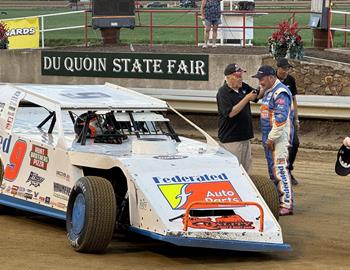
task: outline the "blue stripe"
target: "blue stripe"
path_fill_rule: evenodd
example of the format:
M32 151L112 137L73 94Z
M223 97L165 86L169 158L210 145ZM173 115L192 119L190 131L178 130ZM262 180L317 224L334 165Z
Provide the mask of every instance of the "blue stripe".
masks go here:
M167 236L162 235L152 232L134 227L129 227L129 230L157 240L168 242L180 246L198 247L205 248L209 248L230 250L247 251L262 252L285 251L291 251L292 249L289 244L267 243L263 242L243 241L233 240L209 239L197 238L189 237Z
M9 196L2 194L0 194L0 204L3 205L15 208L22 210L31 212L51 217L63 220L67 219L66 218L66 212L62 211L49 207L35 203Z

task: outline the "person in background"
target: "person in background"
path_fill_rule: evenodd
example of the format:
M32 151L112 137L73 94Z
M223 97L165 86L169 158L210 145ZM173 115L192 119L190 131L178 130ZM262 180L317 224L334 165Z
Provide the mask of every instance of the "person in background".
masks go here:
M224 84L219 89L216 97L217 101L219 119L218 120L218 137L223 148L234 154L247 172L249 173L252 161L251 156L251 146L250 141L254 136L253 131L250 101L256 101L258 93L259 92L244 82L242 76L245 71L236 64L233 63L228 65L224 70L225 80Z
M279 195L280 205L279 214L282 216L293 214L293 193L289 168L289 151L293 138L293 130L294 116L292 96L289 90L276 76L275 69L267 65L263 65L253 77L259 79L260 91L264 93L261 101L260 114L260 120L262 136L262 141L267 162L270 179L276 184Z
M297 93L297 89L295 80L293 76L289 74L290 71L293 67L286 58L281 58L277 60L277 78L286 86L287 86L291 93L293 98L294 114L294 130L292 146L289 151L289 168L291 175L292 186L298 184L297 178L296 180L291 171L295 168L293 166L298 150L300 144L298 135L299 127L298 108L296 98Z
M342 176L346 176L350 174L350 138L348 137L346 137L343 141L343 143L339 150L338 151L337 157L335 165L335 171L338 175Z
M221 14L220 1L222 0L202 0L201 5L201 18L205 27L204 36L204 43L203 48L207 48L208 46L209 36L211 28L212 28L212 47L216 47L216 41L217 37L218 25L221 24Z

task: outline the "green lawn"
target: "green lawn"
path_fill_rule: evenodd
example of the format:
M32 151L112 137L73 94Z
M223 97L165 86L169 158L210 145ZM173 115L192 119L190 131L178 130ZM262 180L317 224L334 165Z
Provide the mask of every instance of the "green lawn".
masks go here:
M195 44L195 29L184 29L154 28L153 33L153 43ZM79 44L83 42L84 34L84 29L69 30L50 32L45 33L45 44L48 46L54 46L70 44ZM194 13L189 12L185 13L163 13L153 14L153 25L162 25L173 26L177 25L186 26L195 26L195 17ZM84 25L84 17L82 13L62 16L48 17L45 18L45 28L49 28L79 25ZM121 40L125 43L149 43L149 29L146 27L136 27L134 30L122 29L121 34ZM7 15L0 15L0 18L11 18L71 11L68 9L44 9L6 9ZM254 21L254 26L275 26L281 21L289 18L292 14L288 13L286 14L272 14L256 17ZM273 29L254 29L254 45L266 45L267 39L272 33ZM150 17L149 13L142 13L136 16L136 24L142 26L148 26L150 22ZM101 42L100 31L89 28L89 40L92 44ZM312 40L312 31L308 29L300 31L306 46L311 46ZM300 26L307 26L309 18L309 14L297 14L295 18L299 23ZM335 46L343 47L344 33L337 32L335 38ZM334 24L340 25L344 23L344 17L340 15L334 15ZM203 40L203 32L200 28L199 33L199 41ZM200 20L198 25L202 26ZM349 18L347 23L350 25ZM91 23L90 17L89 22Z

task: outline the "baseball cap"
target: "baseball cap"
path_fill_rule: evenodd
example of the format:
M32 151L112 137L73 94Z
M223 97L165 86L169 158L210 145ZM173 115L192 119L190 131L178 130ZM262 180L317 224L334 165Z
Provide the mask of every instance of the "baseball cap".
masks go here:
M335 166L335 171L338 175L343 176L345 176L349 174L350 172L350 149L348 148L344 145L342 145L339 150L337 156L337 158Z
M257 74L256 74L251 77L260 79L266 76L273 75L275 76L276 74L275 69L268 65L262 65L258 70Z
M227 65L224 71L224 75L226 76L236 72L247 72L244 70L236 64L234 63L231 64Z
M293 67L288 61L288 59L284 58L279 58L277 61L277 67L285 68L288 67Z

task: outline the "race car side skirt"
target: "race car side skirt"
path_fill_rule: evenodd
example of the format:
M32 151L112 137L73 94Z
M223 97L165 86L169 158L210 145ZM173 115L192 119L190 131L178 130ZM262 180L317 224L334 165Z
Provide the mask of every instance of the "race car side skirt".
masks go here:
M59 219L65 220L66 218L66 212L62 211L46 206L16 198L12 197L2 194L0 194L0 204L22 210L47 216Z
M271 243L261 242L243 241L233 240L209 239L188 237L166 236L145 230L134 227L129 227L129 230L136 233L158 240L171 243L180 246L184 246L206 248L219 249L232 250L243 251L264 252L287 251L292 251L291 245L287 244Z

